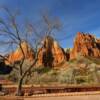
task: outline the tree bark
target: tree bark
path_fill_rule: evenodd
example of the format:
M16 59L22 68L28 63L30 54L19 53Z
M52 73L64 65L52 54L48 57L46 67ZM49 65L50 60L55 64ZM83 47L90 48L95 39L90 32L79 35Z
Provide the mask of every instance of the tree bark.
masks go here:
M22 90L23 79L22 76L19 80L17 89L16 96L23 96L24 94Z

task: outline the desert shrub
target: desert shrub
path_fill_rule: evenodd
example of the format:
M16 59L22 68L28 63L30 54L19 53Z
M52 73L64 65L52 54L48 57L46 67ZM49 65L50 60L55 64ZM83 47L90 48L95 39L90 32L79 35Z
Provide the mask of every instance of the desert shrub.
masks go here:
M59 82L61 83L70 84L74 84L75 82L75 81L74 77L75 79L74 74L74 68L72 67L65 69L59 72L58 79Z
M76 59L71 59L70 61L69 59L69 64L75 63Z
M40 74L46 73L50 71L52 69L49 67L38 67L40 68L35 68L34 67L33 72L36 72Z
M76 78L75 76L76 83L79 84L87 83L88 85L89 81L89 77L87 76L77 76Z
M90 60L86 60L85 58L81 57L80 57L81 59L69 61L69 66L67 68L56 70L58 69L52 69L49 67L42 67L42 66L37 68L37 67L34 68L30 71L32 72L29 72L25 78L23 83L26 84L48 84L55 83L55 82L59 84L89 84L96 83L96 84L100 82L100 72L97 67L95 63L90 63ZM13 70L8 76L7 78L12 81L16 83L17 83L19 75L17 71ZM28 67L30 63L29 61L25 61L23 67L24 68L23 71L27 68L28 68ZM87 64L87 67L82 69L77 66L81 63L83 63ZM15 65L18 66L18 63ZM85 60L82 60L83 59Z
M46 84L54 82L57 82L58 76L57 78L57 74L58 72L52 69L53 70L49 70L45 69L47 70L42 72L44 73L38 73L38 71L36 71L34 72L30 81L30 83L35 84Z
M17 83L20 76L19 75L19 71L17 71L17 70L13 68L12 72L11 73L7 75L7 78L15 83ZM32 63L27 60L25 60L22 68L23 68L23 73L30 65ZM31 74L31 72L29 72L25 78L23 82L25 85L29 79L29 78ZM20 61L16 62L15 63L15 67L18 68L19 68L19 64L22 62Z
M86 58L88 59L93 63L100 65L100 58L95 58L87 56Z
M18 81L18 76L19 78L18 73L18 71L17 73L14 69L8 76L7 74L7 79L14 82L15 83L19 82Z

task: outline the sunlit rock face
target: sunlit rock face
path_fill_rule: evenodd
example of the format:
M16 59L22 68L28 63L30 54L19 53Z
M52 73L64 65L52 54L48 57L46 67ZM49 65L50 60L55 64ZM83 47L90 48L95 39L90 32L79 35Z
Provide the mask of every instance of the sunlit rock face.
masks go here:
M98 39L94 36L89 34L86 34L78 32L74 42L74 46L73 49L71 49L69 53L65 52L64 49L59 46L58 42L54 40L51 36L47 36L43 39L41 47L38 50L38 59L36 65L36 66L53 67L62 66L61 63L63 63L70 59L74 59L78 57L78 55L94 57L95 58L100 58L100 39ZM7 63L5 64L14 63L20 61L24 58L29 60L30 61L34 61L35 57L35 55L34 51L29 45L26 41L23 41L21 44L21 49L19 45L18 48L13 52L9 54L8 55L7 59L9 60L5 62ZM24 57L23 55L24 52ZM23 49L23 53L22 51Z
M34 60L34 52L28 44L27 42L23 41L21 44L21 48L19 45L18 48L16 50L8 55L8 61L6 61L6 64L9 64L14 63L18 61L20 61L24 58L29 60L30 61Z
M78 32L74 42L74 46L70 54L70 59L74 59L78 57L77 56L80 54L84 56L89 56L93 57L100 58L100 39L98 39L94 36L89 34L86 34Z
M46 36L42 42L43 43L43 47L39 49L39 52L37 65L40 66L53 67L58 65L66 60L66 55L64 51L59 45L57 42L58 41L55 41L52 37L48 36L47 37Z

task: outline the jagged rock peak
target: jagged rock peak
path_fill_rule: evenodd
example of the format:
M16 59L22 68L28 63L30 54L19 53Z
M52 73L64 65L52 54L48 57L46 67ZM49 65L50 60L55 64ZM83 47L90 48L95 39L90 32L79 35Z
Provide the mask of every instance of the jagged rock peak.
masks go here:
M84 56L88 56L100 58L100 41L99 43L100 39L98 39L93 35L86 33L84 33L78 32L74 41L74 46L71 53L70 54L70 59L72 59L77 58L78 54L80 54Z
M30 61L34 59L34 52L30 45L25 41L22 41L21 45L19 44L15 51L11 52L8 56L8 61L5 62L8 63L13 63L19 61L25 57L25 59L31 60Z
M51 67L59 65L61 63L66 60L66 56L64 51L63 48L60 47L57 41L56 41L50 36L48 36L44 38L43 42L43 46L44 47L40 48L40 50L38 58L38 65L46 66Z

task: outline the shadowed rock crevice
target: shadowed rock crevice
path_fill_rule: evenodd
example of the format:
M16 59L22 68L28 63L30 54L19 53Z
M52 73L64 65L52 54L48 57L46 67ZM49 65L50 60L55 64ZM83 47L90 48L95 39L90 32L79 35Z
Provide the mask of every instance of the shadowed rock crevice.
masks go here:
M54 60L51 49L53 44L53 39L48 36L47 35L46 40L44 40L43 46L45 50L44 49L43 55L43 59L42 57L43 61L42 62L44 66L48 67L52 66L53 60Z

